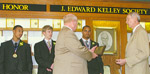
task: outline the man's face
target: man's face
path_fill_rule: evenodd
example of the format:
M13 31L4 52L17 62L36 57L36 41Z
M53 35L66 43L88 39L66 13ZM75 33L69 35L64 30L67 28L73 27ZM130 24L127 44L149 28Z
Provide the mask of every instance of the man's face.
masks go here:
M52 30L45 30L47 31L43 32L43 36L44 35L46 39L50 40L52 36L53 32Z
M89 27L85 27L82 32L83 38L89 39L91 34L91 29Z
M13 31L14 37L17 37L15 38L20 39L22 37L23 33L23 28L19 27L18 27L14 30Z
M126 19L126 25L127 23L129 27L133 29L134 27L134 25L137 20L137 18L135 17L131 17L131 15L128 15Z

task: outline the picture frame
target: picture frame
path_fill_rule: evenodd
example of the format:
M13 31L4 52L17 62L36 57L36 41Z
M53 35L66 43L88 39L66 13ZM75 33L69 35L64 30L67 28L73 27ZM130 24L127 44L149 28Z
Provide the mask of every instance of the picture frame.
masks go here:
M61 27L61 19L53 19L52 24L53 24L53 28L56 29L60 29Z
M15 19L13 18L7 18L6 21L6 28L13 28L15 25Z
M6 18L0 18L0 28L6 28Z
M104 50L104 55L107 54L116 54L117 52L117 39L116 32L116 28L112 27L96 27L94 31L94 36L95 36L94 40L99 43L99 46L103 46L106 45L105 52Z
M78 20L77 29L82 29L82 20Z
M30 28L38 28L39 26L39 19L30 19Z
M28 31L24 31L22 36L21 39L22 40L28 40Z

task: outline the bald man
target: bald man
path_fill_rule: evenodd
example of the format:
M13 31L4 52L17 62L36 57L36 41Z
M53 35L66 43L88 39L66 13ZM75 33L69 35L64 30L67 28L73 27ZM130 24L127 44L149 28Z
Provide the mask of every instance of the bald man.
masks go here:
M120 65L124 65L125 63L125 74L150 74L150 71L148 62L148 58L150 53L149 54L150 49L149 48L149 44L148 35L144 28L142 28L142 26L140 24L140 17L138 13L134 12L133 12L129 14L128 14L126 19L126 23L127 23L129 27L133 29L133 34L128 42L127 46L126 47L126 52L125 59L118 59L117 58L116 63Z
M81 45L81 44L74 32L76 30L77 26L77 18L76 16L72 14L67 14L69 15L64 16L64 25L60 32L59 33L56 43L55 50L55 54L54 65L53 74L88 74L87 65L87 61L89 61L93 58L96 58L97 56L94 52L94 51L96 47L97 46L93 47L89 52L88 48L85 47Z

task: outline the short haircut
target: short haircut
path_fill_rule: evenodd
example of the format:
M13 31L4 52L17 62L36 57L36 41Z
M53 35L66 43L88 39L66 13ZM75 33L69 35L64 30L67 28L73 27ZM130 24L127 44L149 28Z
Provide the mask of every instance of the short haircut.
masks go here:
M132 12L128 14L132 17L137 17L138 22L140 22L140 15L136 12Z
M87 25L83 27L82 30L83 32L83 29L87 27L90 28L91 31L91 27Z
M13 28L14 31L17 27L23 28L21 25L15 25Z
M66 23L70 22L74 20L77 20L77 17L75 15L71 14L68 14L64 16L63 19L64 19L64 23Z
M46 25L42 28L42 32L46 32L46 30L52 30L53 32L53 30L52 26L48 25Z

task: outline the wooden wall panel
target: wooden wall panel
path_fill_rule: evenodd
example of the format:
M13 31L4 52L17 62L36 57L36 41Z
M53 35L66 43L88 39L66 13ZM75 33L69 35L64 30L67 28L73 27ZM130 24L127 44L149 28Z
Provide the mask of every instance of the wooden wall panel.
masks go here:
M36 11L38 12L32 11L6 11L0 10L0 19L1 17L10 18L45 18L62 19L63 17L63 16L71 12L50 12L49 8L51 7L48 5L69 5L86 6L92 6L109 7L115 7L132 8L150 8L150 2L131 2L116 0L0 0L0 3L12 3L29 4L43 4L47 5L47 10L46 12L42 12ZM109 63L113 63L111 65L111 74L118 74L118 69L121 67L115 64L115 59L118 58L124 58L125 56L125 49L127 41L127 32L126 27L127 27L125 23L126 15L127 14L110 14L92 13L72 13L75 14L78 18L79 19L85 19L86 21L86 25L88 25L92 27L93 29L93 25L95 25L96 24L92 22L95 20L106 20L119 21L120 23L116 25L101 25L99 26L104 26L109 27L113 26L117 27L117 46L118 50L117 55L104 55L103 57L104 65L109 65ZM149 22L150 16L150 15L141 15L141 17L142 21L146 21ZM124 65L122 69L122 74L125 74ZM94 39L94 34L92 30L92 34L91 39L95 40Z
M119 70L120 68L117 64L116 66L115 60L119 58L120 58L121 54L119 53L121 52L120 49L121 48L120 45L120 40L121 42L120 37L120 21L105 20L93 20L93 26L100 27L115 27L116 29L117 35L116 33L117 37L117 46L116 50L117 48L117 53L112 55L110 55L106 54L102 56L103 61L104 65L107 65L105 66L109 65L110 66L111 74L119 74Z

